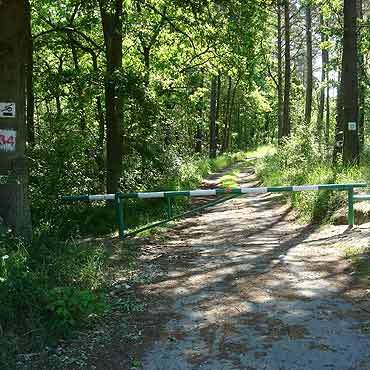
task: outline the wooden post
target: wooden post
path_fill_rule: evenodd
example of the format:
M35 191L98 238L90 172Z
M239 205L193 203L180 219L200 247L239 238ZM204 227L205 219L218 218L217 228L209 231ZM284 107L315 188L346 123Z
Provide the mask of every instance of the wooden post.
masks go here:
M0 0L0 175L3 181L0 187L0 215L7 226L14 230L17 235L29 240L32 234L30 208L28 197L28 174L25 156L26 128L26 109L25 105L26 97L25 91L28 29L30 21L30 10L28 1L22 0Z

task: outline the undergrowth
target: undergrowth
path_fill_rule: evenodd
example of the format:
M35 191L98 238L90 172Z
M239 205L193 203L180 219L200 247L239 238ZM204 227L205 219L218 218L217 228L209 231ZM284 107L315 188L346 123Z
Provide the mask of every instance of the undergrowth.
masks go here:
M292 138L284 142L276 151L261 158L257 161L256 172L259 177L266 186L279 186L315 184L366 182L370 183L370 152L365 150L361 161L361 165L348 167L332 165L330 155L322 151L315 145L313 133L309 130L303 130L296 132ZM302 222L314 222L323 223L332 221L332 218L337 210L345 205L347 201L347 192L323 191L306 191L297 193L287 193L286 197L291 201L292 206L297 212Z
M341 247L345 254L345 258L349 259L355 272L361 277L370 277L370 248L365 248L354 246L343 246Z
M247 156L258 155L264 151L268 151L268 147L264 147L255 152L247 152L227 153L215 159L193 158L178 160L177 165L169 175L157 183L150 186L130 188L124 190L129 192L160 191L192 190L199 187L203 179L213 172L217 172L239 161L244 160ZM115 211L114 207L108 207L103 203L66 203L62 205L63 209L62 213L66 223L63 227L62 235L67 235L73 233L73 236L100 235L117 232L117 225ZM165 217L165 205L162 199L129 199L125 205L125 218L127 222L126 227L133 229L156 221ZM190 201L186 198L176 199L173 205L175 211L179 211L185 208Z
M54 343L58 338L70 336L74 330L92 324L92 320L89 315L94 314L95 318L104 313L107 308L102 292L105 285L105 267L107 256L102 247L60 242L46 238L37 239L31 245L27 245L9 235L4 235L0 241L0 352L0 368L5 370L13 368L20 352L31 353L37 351L44 345Z

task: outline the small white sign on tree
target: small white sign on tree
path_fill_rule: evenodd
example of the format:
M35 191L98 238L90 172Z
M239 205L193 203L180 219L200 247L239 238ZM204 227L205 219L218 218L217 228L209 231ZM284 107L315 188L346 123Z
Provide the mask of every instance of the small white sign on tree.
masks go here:
M355 122L348 122L348 130L351 131L356 131L357 127L357 123Z
M15 118L16 116L16 104L14 103L8 103L0 102L0 118Z

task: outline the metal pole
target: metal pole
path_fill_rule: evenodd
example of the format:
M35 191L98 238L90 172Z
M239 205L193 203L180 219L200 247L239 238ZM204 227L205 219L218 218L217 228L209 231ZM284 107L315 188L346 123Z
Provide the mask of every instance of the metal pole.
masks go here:
M166 206L167 218L170 219L172 218L172 210L171 197L167 197L166 200Z
M116 215L119 231L119 238L123 240L125 236L124 232L125 228L124 219L124 206L123 208L124 203L124 199L122 197L121 199L120 193L117 193L115 196Z
M355 224L354 205L354 192L353 188L349 190L348 191L348 223L351 227L352 226Z

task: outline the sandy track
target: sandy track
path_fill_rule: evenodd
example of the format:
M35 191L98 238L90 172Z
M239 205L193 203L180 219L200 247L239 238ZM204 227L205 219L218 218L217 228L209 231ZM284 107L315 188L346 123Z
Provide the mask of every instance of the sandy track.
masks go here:
M277 202L272 195L263 194L251 197L242 197L219 206L204 214L181 222L166 235L166 245L162 245L163 253L155 262L165 274L155 282L142 287L142 293L157 303L151 306L148 316L166 317L164 327L154 336L141 355L143 368L147 370L189 370L193 369L226 370L249 369L344 369L370 369L370 314L350 302L346 297L346 293L351 287L352 283L346 270L349 265L332 245L346 235L346 227L338 227L320 231L311 226L303 226L295 223L287 206ZM254 185L256 180L250 167L241 172L240 183Z

